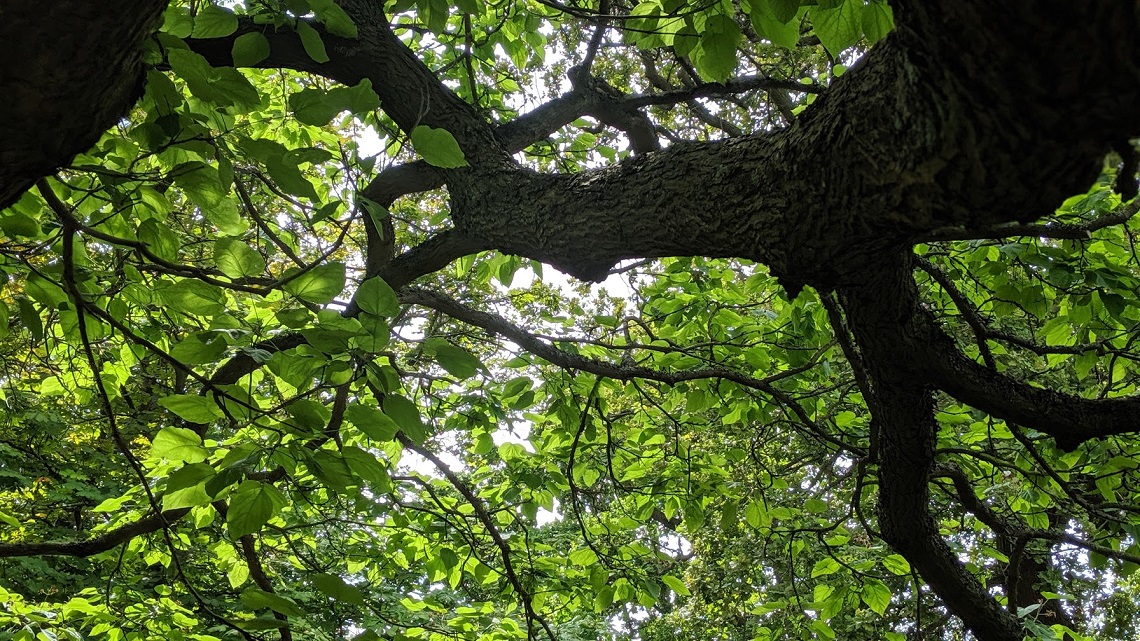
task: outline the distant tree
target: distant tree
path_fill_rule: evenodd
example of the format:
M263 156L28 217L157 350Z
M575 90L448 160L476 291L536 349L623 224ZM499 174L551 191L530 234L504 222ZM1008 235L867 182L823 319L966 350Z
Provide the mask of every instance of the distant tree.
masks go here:
M1140 12L1134 3L835 0L625 1L264 0L238 3L138 0L111 5L70 0L1 8L0 242L3 424L0 428L0 628L13 638L360 639L1136 639L1140 519L1138 359L1137 155L1131 140L1140 130Z

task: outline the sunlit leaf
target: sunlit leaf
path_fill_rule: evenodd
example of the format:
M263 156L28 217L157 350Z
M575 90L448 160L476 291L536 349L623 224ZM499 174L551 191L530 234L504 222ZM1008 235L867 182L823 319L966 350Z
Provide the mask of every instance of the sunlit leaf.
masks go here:
M223 413L214 401L204 396L182 394L163 397L158 400L159 404L166 408L184 420L194 423L205 424L222 417ZM191 431L180 428L163 428L178 430L177 434L182 434L187 438L193 437L200 445L201 439Z
M216 241L214 247L214 260L221 272L231 278L241 278L263 274L266 268L266 263L262 255L244 242L229 238L223 238Z
M355 296L355 300L362 310L368 313L385 317L392 317L399 313L400 305L393 289L381 277L374 277L364 281L360 286Z
M245 481L231 496L226 520L230 536L236 538L256 532L262 528L280 509L287 502L284 496L272 485L255 481Z
M468 166L468 163L454 136L445 129L433 128L425 125L421 125L414 128L410 135L412 144L423 159L428 163L437 167L446 168L455 168Z
M343 291L346 280L346 269L344 263L330 263L321 265L292 277L284 286L285 291L301 299L312 303L323 304L331 302ZM286 277L291 277L287 272Z

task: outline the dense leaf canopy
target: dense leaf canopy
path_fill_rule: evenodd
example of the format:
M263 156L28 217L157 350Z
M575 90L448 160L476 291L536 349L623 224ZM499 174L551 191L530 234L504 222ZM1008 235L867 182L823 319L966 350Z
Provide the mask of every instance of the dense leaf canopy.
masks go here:
M1137 156L1130 139L1140 131L1140 9L1128 2L940 0L249 0L62 1L0 8L0 123L0 401L0 630L9 639L644 639L1133 639L1140 635L1140 395Z

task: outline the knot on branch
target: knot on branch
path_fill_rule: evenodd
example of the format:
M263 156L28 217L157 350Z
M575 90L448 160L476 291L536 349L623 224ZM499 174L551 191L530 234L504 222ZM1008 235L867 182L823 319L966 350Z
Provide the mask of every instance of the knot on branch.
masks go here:
M629 138L631 148L636 155L661 149L658 139L655 128L648 116L635 107L625 102L626 95L603 79L592 75L584 65L576 65L567 72L574 91L588 96L588 105L584 113L598 119L604 124L623 131Z

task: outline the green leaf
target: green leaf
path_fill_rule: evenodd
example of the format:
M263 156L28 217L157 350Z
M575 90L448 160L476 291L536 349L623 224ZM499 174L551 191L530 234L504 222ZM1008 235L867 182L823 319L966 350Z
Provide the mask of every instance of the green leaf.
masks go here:
M325 126L339 113L343 110L343 106L336 100L336 96L331 92L315 88L307 88L289 97L289 105L298 121L308 125L317 126Z
M358 32L357 27L347 13L332 0L309 0L309 4L319 22L323 23L329 32L334 35L346 38L358 38Z
M669 575L663 575L661 578L662 582L670 588L675 593L680 596L690 596L691 594L685 583L679 578Z
M1098 291L1094 294L1099 298L1105 309L1114 319L1123 320L1122 316L1128 305L1127 301L1122 295L1104 291Z
M288 281L284 286L285 291L300 299L317 304L326 304L331 302L344 290L346 279L346 269L343 263L336 262L318 266Z
M828 509L828 504L820 499L811 498L805 501L804 508L809 512L819 514L826 512Z
M158 403L187 422L198 424L206 424L223 417L223 412L212 400L204 396L180 394L168 396L159 399ZM200 445L200 438L190 430L182 430L191 433ZM181 429L179 428L163 428L167 429Z
M763 503L759 500L753 500L746 506L745 513L745 519L747 524L754 529L759 529L764 524L764 518L765 512Z
M903 557L897 554L891 554L883 558L882 563L887 570L896 575L909 575L911 571L910 563Z
M287 616L304 617L304 611L292 600L273 593L254 588L248 588L242 592L240 599L244 606L252 610L269 609ZM278 620L278 625L282 624Z
M199 435L190 429L174 427L165 427L160 430L152 440L150 457L156 459L165 459L175 462L200 463L207 458L208 452L202 445L202 440ZM170 402L181 397L165 397L158 402L182 417L182 413L170 405L179 406L180 402ZM209 413L199 407L188 411L187 407L182 407L188 414L202 419ZM199 421L186 419L196 423L205 423L212 419ZM220 415L220 410L210 402L211 407ZM190 398L206 400L202 397L195 396Z
M454 136L447 130L434 128L425 125L421 125L414 128L410 135L411 142L419 154L427 163L437 167L446 168L455 168L468 166L468 163Z
M313 27L303 20L299 20L296 26L296 30L301 40L303 48L306 52L315 62L322 63L326 63L330 61L323 42L320 35Z
M830 557L825 557L816 562L811 573L811 578L815 578L820 576L824 576L832 574L838 571L841 567L838 561Z
M19 237L35 238L40 236L42 232L39 222L33 218L23 213L7 210L3 218L0 218L0 229L7 235L14 238Z
M231 55L235 66L242 67L253 67L270 56L270 42L262 33L253 32L244 34L235 39L231 51Z
M766 7L776 19L782 23L787 23L797 16L800 6L800 0L753 0L753 8L756 9L757 5L762 5Z
M206 4L194 18L193 23L192 38L216 38L228 36L236 31L238 26L237 17L231 12L214 5Z
M69 295L58 285L50 279L33 272L27 278L25 282L25 291L30 297L44 306L52 309L69 300Z
M231 497L227 517L227 526L230 536L235 539L259 531L286 503L286 499L274 486L257 481L244 481Z
M445 0L417 0L418 15L422 16L429 30L437 34L443 33L446 29L447 23L449 16L450 3Z
M204 57L192 51L180 49L172 49L167 52L167 58L173 71L185 81L191 92L200 99L221 106L234 106L244 109L252 109L260 104L260 97L257 91L240 72L232 68L212 68Z
M829 626L827 622L821 619L817 619L811 622L810 628L817 633L817 638L834 639L836 638L836 632Z
M170 6L165 10L163 24L161 28L162 32L181 38L185 38L190 37L193 30L193 19L186 8L181 6Z
M360 589L347 583L341 578L331 574L324 573L311 576L312 584L321 592L337 601L342 601L364 607L365 601Z
M349 445L344 447L342 451L343 458L356 477L362 479L373 493L384 493L391 490L391 479L387 469L383 463L379 461L375 455L358 447Z
M158 257L169 262L178 262L179 252L181 247L180 238L168 225L162 224L154 219L147 219L140 224L138 231L138 239L145 244L148 250Z
M187 465L171 473L168 478L162 500L163 510L170 510L208 504L215 499L205 489L205 483L216 475L214 468L206 463L196 462Z
M862 29L867 39L869 44L873 44L884 38L894 27L894 21L892 7L884 0L872 0L869 4L865 5L862 12Z
M331 91L345 102L348 110L353 113L363 115L374 111L380 107L380 98L372 87L371 81L365 77L357 85L350 87L339 87Z
M223 238L216 241L214 245L214 260L220 271L228 277L236 279L265 274L266 263L261 254L242 241L229 238Z
M226 293L220 287L190 278L181 280L161 290L161 295L164 301L175 310L189 315L200 316L212 316L224 314L226 306Z
M796 15L793 11L792 18L783 21L776 12L775 3L758 0L754 0L750 17L754 28L760 36L785 49L792 50L796 47L799 39L799 31L800 21L795 19Z
M284 191L289 194L306 198L312 201L317 201L319 197L312 184L303 174L297 162L286 156L275 156L268 159L265 164L273 181Z
M371 439L379 443L387 442L394 439L396 432L400 429L393 419L378 409L358 404L348 406L345 412L345 418Z
M326 426L331 416L331 411L321 402L310 399L297 399L285 407L286 412L294 419L295 426L314 433L323 430Z
M860 592L860 596L863 602L872 610L880 615L884 614L891 601L891 591L885 584L873 579L867 579Z
M344 494L349 487L359 486L359 481L343 457L333 450L319 449L312 453L308 461L311 471L324 482L326 486L338 493Z
M198 335L191 335L171 348L170 355L179 361L186 364L199 364L214 363L223 355L227 348L227 342L220 336L206 342Z
M390 318L396 316L400 310L400 305L394 290L381 277L374 277L364 281L359 287L355 296L355 300L362 311L379 316Z
M691 55L698 70L705 79L715 82L722 82L732 76L737 64L737 47L741 36L739 27L731 16L716 14L708 18L705 31L701 34L700 42Z
M821 6L810 7L808 14L811 20L816 34L832 57L836 57L843 51L857 43L862 34L862 22L863 0L843 0L837 7L829 9Z
M28 329L34 341L41 341L44 337L44 331L43 322L38 311L29 299L25 297L19 297L17 300L18 314L21 324Z
M173 172L175 185L183 191L195 205L204 208L215 206L226 198L226 190L220 179L219 172L214 168L199 162L192 162L179 165Z
M598 561L598 556L593 550L588 547L576 549L568 555L570 562L578 566L589 567Z
M475 356L466 350L456 346L443 339L437 338L432 338L425 341L425 351L434 354L438 363L449 373L462 380L475 376L483 366L482 362Z
M384 413L388 415L404 433L410 439L417 444L421 444L426 440L428 433L423 423L417 407L412 401L402 396L392 394L385 397L384 404Z
M358 205L364 208L370 217L373 224L380 234L383 234L384 226L385 221L391 216L390 211L382 205L362 196L358 196L357 201Z

